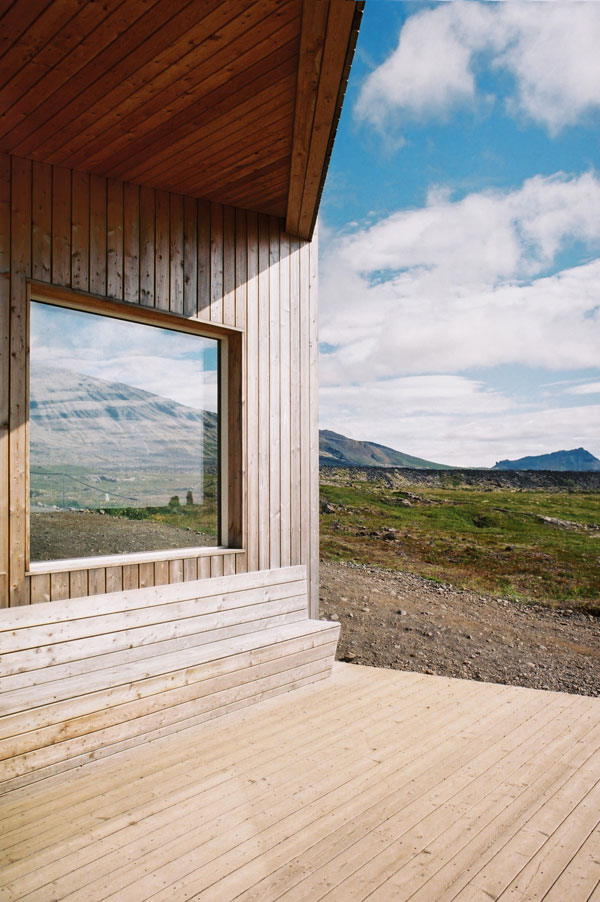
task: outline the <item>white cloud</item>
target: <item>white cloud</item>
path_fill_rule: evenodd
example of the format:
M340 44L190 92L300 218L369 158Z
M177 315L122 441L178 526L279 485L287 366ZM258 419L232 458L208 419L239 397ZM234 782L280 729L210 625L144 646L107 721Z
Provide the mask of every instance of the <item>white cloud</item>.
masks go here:
M600 382L593 382L589 383L586 383L574 386L565 390L566 393L578 395L600 394Z
M442 191L432 192L424 209L406 210L336 240L330 234L323 248L320 281L321 316L320 337L329 347L320 360L322 425L357 438L373 440L422 457L452 464L491 465L498 459L581 445L599 455L597 406L553 408L565 387L562 383L539 403L527 405L460 374L467 370L513 364L559 371L598 367L600 342L600 258L553 273L557 254L573 242L584 243L591 252L600 250L600 179L591 173L576 177L532 178L516 191L475 193L455 202ZM575 390L576 395L590 394L592 380Z
M598 87L600 80L600 5L596 3L551 2L540 7L537 3L478 3L457 1L426 9L409 16L400 33L398 46L388 59L371 73L364 85L355 110L359 117L379 125L394 112L419 117L442 114L477 97L476 70L483 53L489 54L490 66L510 72L515 81L515 91L509 102L511 109L522 113L545 126L552 133L577 122L589 111L600 106Z
M323 255L321 274L321 339L337 348L323 359L322 374L328 382L355 382L358 372L385 378L403 373L456 372L472 367L517 363L558 369L597 366L600 337L600 259L547 276L558 252L573 241L584 242L593 250L600 248L600 180L590 173L574 179L561 175L550 178L534 177L516 191L475 193L455 202L435 194L424 209L403 211L330 244Z
M503 409L503 397L481 389L464 398L460 414L455 412L456 404L451 404L446 412L440 402L438 410L417 414L393 399L387 399L376 392L357 396L358 403L348 402L348 389L340 387L323 392L320 417L322 428L329 428L356 439L374 441L403 452L453 466L492 466L498 460L545 453L558 450L583 447L600 457L600 444L597 425L600 420L600 405L580 407L516 410ZM485 408L486 400L490 402L485 412L479 408L480 401Z

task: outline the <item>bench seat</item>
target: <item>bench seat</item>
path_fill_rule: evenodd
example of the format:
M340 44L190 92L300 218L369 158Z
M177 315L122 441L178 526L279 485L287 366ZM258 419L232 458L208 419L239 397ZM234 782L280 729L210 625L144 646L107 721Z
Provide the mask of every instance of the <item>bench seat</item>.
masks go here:
M301 566L41 604L1 613L2 675L0 682L0 787L7 789L165 735L286 690L330 675L340 624L308 619L305 572Z

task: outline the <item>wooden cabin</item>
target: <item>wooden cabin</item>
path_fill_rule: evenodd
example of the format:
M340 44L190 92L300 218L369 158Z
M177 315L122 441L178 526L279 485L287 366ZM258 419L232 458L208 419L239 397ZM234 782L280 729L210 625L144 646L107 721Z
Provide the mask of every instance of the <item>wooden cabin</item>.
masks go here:
M362 4L344 0L15 0L0 4L0 895L11 900L278 902L492 899L600 901L599 809L600 715L598 699L333 662L340 624L318 620L317 211L358 28ZM190 409L137 389L126 396L149 418L136 420L148 447L177 463L196 447L212 454L211 470L201 469L201 505L187 475L169 486L178 501L167 512L177 522L210 509L212 533L179 531L182 546L128 548L85 541L86 498L131 501L145 446L128 444L131 466L120 482L109 468L116 446L105 427L100 452L91 427L107 415L122 432L123 383L111 383L110 410L92 404L102 386L98 367L75 386L89 406L76 409L88 426L77 434L60 429L74 385L47 393L48 361L65 354L63 322L84 330L71 333L70 357L110 357L112 340L148 342L147 368L153 376L151 332L174 348L169 375L206 356L206 371L186 369L184 401L209 386L214 408ZM39 527L44 509L72 523L60 549ZM159 405L178 427L159 443L150 414ZM43 430L41 400L56 432ZM69 451L70 469L57 463Z
M5 743L6 779L22 779L41 768L44 773L133 741L122 723L141 717L133 732L138 741L243 702L236 678L216 676L239 668L241 684L261 676L247 700L329 674L339 625L318 622L317 212L357 34L362 5L352 0L129 0L101 3L15 0L1 13L0 190L1 243L0 354L0 626L4 639ZM42 304L90 318L146 325L211 340L218 349L218 539L183 547L37 558L31 549L33 456L31 312ZM170 706L184 704L170 719L155 692L167 687L176 693ZM114 702L124 714L94 720L94 712ZM217 679L211 705L193 701L208 694L206 676ZM190 690L192 670L202 677L202 689ZM37 463L44 462L44 441L36 441ZM89 452L85 442L76 451L81 459Z

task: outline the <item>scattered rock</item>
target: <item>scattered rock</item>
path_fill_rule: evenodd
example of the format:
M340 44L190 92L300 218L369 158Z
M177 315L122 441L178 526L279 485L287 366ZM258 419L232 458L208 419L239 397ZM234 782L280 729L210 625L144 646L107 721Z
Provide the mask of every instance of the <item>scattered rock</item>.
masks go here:
M367 665L436 673L440 675L600 696L600 645L597 638L598 618L572 609L554 610L538 605L528 605L439 584L412 574L361 565L321 562L321 615L325 619L339 619L342 624L342 638L338 654L341 659ZM408 616L408 609L396 607L398 600L409 603L410 621L398 621ZM371 616L356 616L357 611Z

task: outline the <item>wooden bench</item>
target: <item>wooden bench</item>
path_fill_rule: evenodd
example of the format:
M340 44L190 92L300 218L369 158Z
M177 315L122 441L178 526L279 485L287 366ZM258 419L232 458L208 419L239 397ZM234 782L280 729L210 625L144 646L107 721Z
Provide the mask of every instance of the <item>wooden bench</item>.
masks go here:
M332 667L340 624L308 619L306 568L291 567L40 604L0 611L0 788L8 789L191 726L259 700L328 676Z

